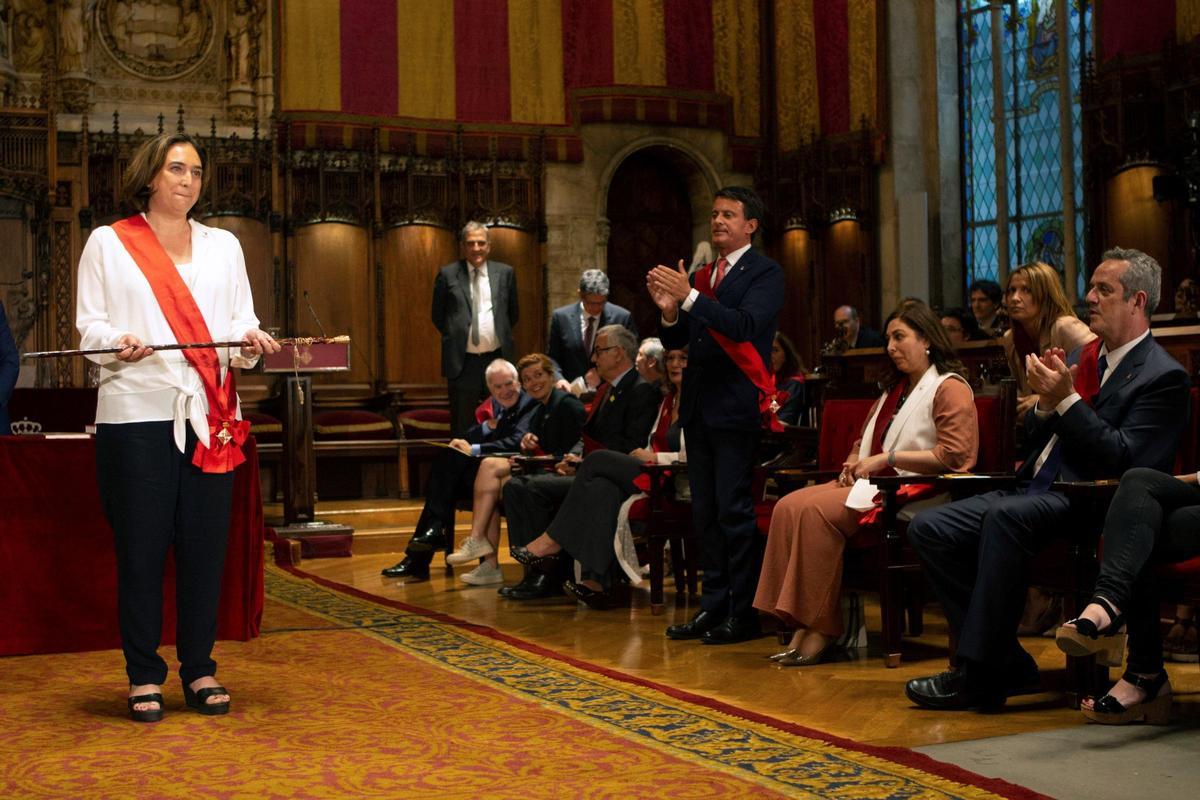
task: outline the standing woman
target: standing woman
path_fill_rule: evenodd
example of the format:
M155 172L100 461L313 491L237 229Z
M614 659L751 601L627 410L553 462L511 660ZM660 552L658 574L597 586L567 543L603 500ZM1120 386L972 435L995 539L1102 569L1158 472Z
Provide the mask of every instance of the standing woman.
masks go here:
M1062 286L1062 279L1054 268L1044 263L1038 262L1020 265L1010 276L1005 294L1007 312L1012 327L1004 333L1002 341L1011 375L1018 380L1018 419L1023 418L1025 413L1038 402L1038 396L1031 392L1025 369L1025 357L1030 354L1040 355L1050 348L1062 348L1067 354L1095 338L1089 327L1076 316Z
M157 651L161 636L162 578L167 551L174 547L177 579L177 649L186 703L204 714L226 714L231 698L215 679L216 664L211 657L230 516L234 468L245 459L240 449L250 426L242 420L231 367L252 367L262 352L278 352L280 346L258 327L241 247L233 235L190 219L204 186L207 158L202 145L188 134L161 134L144 142L131 159L124 176L123 197L141 213L94 230L82 253L78 275L77 324L83 349L122 347L118 354L92 357L100 366L96 443L98 487L114 534L118 574L118 614L129 685L128 709L134 721L153 722L163 718L162 686L168 667ZM242 341L240 351L202 349L155 352L148 344L199 341Z

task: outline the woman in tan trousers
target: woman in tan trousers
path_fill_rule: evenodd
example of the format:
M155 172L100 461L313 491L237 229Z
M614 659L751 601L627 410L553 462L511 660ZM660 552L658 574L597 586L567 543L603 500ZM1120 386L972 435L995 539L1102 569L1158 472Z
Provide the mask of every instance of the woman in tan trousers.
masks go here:
M890 385L874 405L859 440L850 451L837 480L792 492L781 499L773 511L767 546L754 606L797 628L787 649L771 658L782 666L800 666L819 663L830 644L842 634L841 587L845 542L858 532L863 515L874 507L876 491L867 479L876 474L931 474L968 471L975 463L978 443L978 427L972 389L958 373L961 367L937 316L923 303L909 300L892 315L887 326L887 351L895 367ZM937 502L936 497L913 503Z

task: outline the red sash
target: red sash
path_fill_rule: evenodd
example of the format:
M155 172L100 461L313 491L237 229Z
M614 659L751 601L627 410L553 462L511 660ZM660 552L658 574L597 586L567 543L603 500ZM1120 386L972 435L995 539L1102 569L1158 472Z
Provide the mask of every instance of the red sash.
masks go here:
M1083 345L1074 380L1074 388L1084 402L1090 407L1094 405L1100 391L1100 377L1098 369L1099 352L1104 342L1098 337Z
M651 443L651 448L655 453L666 452L668 447L668 435L671 422L671 415L674 408L675 393L672 392L665 396L660 408L660 412L657 425ZM647 474L641 473L633 481L633 485L642 492L648 492L650 488L650 479ZM672 473L668 472L668 476Z
M777 407L775 399L776 390L773 377L764 361L751 342L735 342L723 334L710 328L709 332L713 338L757 389L759 394L759 410L762 415L764 427L772 431L783 431L782 425L776 415ZM716 301L715 293L711 285L711 280L714 264L708 264L696 273L695 287L700 294Z
M899 404L899 398L909 389L909 380L905 378L897 382L891 389L885 399L875 422L869 454L874 455L884 452L882 441L893 420ZM897 499L901 505L914 500L933 495L937 485L929 483L919 484L907 484L900 486L897 492ZM876 523L882 511L882 505L865 511L859 520L860 527ZM897 474L893 468L888 467L876 474L888 476Z
M791 394L789 390L785 388L778 388L781 381L786 385L794 382L799 383L804 383L806 379L802 372L783 381L780 375L774 375L773 379L776 390L774 396L774 400L777 406L781 409L791 398Z
M143 216L135 215L114 223L112 228L125 248L144 275L176 340L181 343L213 341L201 312L174 264ZM250 428L249 421L236 419L237 402L235 377L232 368L227 371L224 383L220 382L220 363L215 349L191 349L181 351L200 377L208 400L209 445L205 447L201 441L197 443L192 463L206 473L227 473L246 460L241 448Z

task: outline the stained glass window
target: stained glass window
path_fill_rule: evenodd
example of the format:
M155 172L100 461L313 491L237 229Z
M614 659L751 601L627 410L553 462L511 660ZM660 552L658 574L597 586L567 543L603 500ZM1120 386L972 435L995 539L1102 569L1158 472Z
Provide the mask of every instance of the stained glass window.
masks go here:
M1006 249L1009 266L1037 259L1064 270L1064 229L1062 125L1069 126L1074 144L1070 168L1074 174L1076 264L1083 265L1083 240L1080 84L1081 66L1092 50L1092 9L1090 0L1066 0L1068 43L1059 43L1055 0L959 0L961 126L962 130L965 276L967 285L978 279L999 280L1002 252ZM1069 58L1070 109L1060 109L1059 84L1059 58ZM1000 48L993 47L994 6L1000 6ZM1079 269L1077 291L1082 293L1084 269ZM998 220L1005 209L1008 223L1002 230ZM1003 198L997 174L1005 176ZM997 101L1003 113L996 115Z

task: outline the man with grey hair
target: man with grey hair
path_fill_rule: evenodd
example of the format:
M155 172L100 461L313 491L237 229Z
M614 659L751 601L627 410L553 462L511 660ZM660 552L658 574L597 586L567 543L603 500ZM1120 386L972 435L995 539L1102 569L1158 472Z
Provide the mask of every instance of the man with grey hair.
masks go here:
M834 319L837 338L843 340L847 349L879 347L884 347L886 343L882 334L868 327L862 326L858 312L853 306L844 305L835 310Z
M471 220L460 233L461 259L441 267L435 282L432 305L432 321L441 334L441 357L442 373L447 380L451 418L451 434L461 438L472 424L474 410L486 392L484 373L486 365L500 357L513 361L516 356L512 330L518 320L518 292L513 268L507 264L489 260L490 242L487 226Z
M637 336L636 326L628 310L608 301L610 286L608 276L598 268L583 271L578 288L579 301L553 310L551 318L547 353L555 362L562 377L558 387L577 395L596 389L601 379L592 367L592 351L595 337L600 328L615 324L623 326Z
M643 339L638 349L635 364L638 373L648 382L657 386L661 389L665 376L663 367L664 347L660 339L656 337L648 337Z
M1189 383L1186 371L1153 339L1148 325L1161 293L1161 268L1152 258L1137 250L1109 249L1093 274L1086 298L1090 328L1098 337L1069 355L1058 349L1026 356L1029 384L1040 399L1024 418L1028 449L1015 490L994 491L918 513L907 529L958 640L956 669L907 683L906 695L919 706L942 709L999 709L1009 696L1039 690L1035 660L1018 644L1016 631L1024 603L1030 559L1059 532L1072 527L1072 513L1066 494L1055 489L1055 480L1078 481L1118 478L1133 466L1169 471L1188 417Z
M484 369L490 398L474 411L475 423L462 438L451 439L449 446L433 463L423 509L402 561L382 571L383 576L416 580L427 579L434 552L452 545L456 501L461 496L469 496L483 455L518 451L521 438L528 432L533 412L540 404L521 389L517 368L505 359L495 359ZM473 584L499 583L501 579L498 568L486 563L462 578L465 582Z

